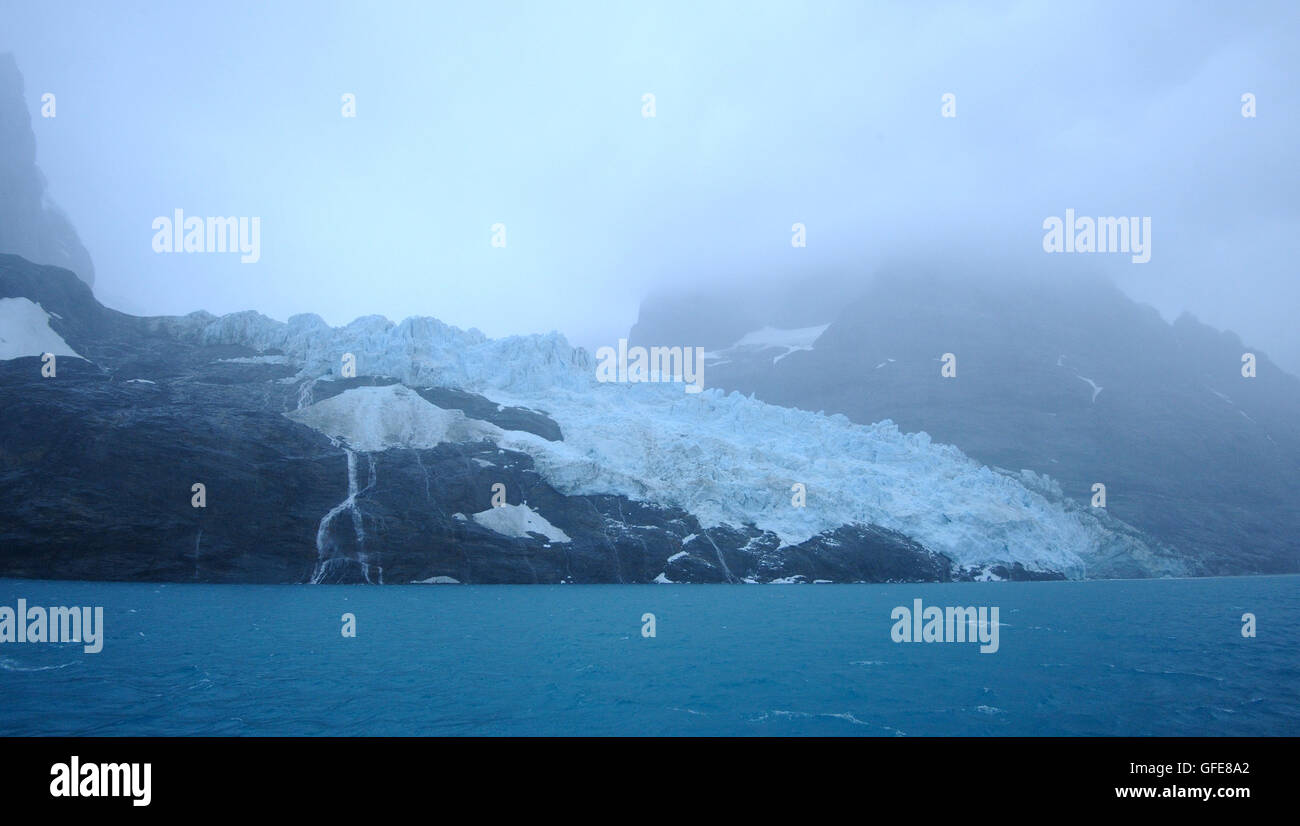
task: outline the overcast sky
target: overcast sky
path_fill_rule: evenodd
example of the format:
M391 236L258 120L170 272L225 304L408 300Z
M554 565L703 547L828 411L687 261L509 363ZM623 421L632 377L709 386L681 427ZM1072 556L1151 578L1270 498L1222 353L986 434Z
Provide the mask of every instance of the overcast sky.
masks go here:
M876 261L905 259L908 250L963 249L1050 277L1057 257L1042 253L1043 220L1073 207L1079 215L1152 217L1152 260L1134 265L1127 255L1096 255L1090 263L1171 319L1183 310L1239 334L1300 373L1297 169L1299 2L762 3L352 3L73 3L0 1L0 51L13 51L22 72L50 197L67 211L96 263L96 294L108 305L140 315L254 309L276 318L314 311L336 325L363 314L428 315L494 335L559 330L590 349L626 333L646 292L671 286L832 270L869 274ZM261 261L242 265L236 255L156 254L151 223L179 207L188 215L261 217ZM56 94L57 117L39 117L43 92ZM790 246L792 223L807 225L807 248ZM356 118L341 116L343 93L356 95ZM941 117L943 94L956 95L956 118ZM1242 117L1244 93L1256 95L1257 117ZM506 224L506 247L490 245L496 222ZM655 118L642 117L645 93L655 94Z

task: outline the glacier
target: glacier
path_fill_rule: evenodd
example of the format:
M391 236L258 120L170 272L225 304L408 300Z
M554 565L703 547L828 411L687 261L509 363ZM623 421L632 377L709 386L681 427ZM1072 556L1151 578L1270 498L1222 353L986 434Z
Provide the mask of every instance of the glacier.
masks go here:
M548 483L567 495L609 494L685 509L705 527L750 525L775 534L786 547L845 525L874 524L900 532L967 569L1018 563L1031 570L1059 572L1074 578L1101 574L1115 560L1135 562L1153 575L1180 575L1179 563L1119 520L1060 496L1060 488L1047 477L990 469L951 446L933 442L925 432L903 433L890 419L859 426L844 417L775 406L742 395L713 389L691 396L670 384L596 382L592 357L557 333L491 339L476 329L462 330L432 318L414 316L397 324L381 316L365 316L341 327L331 327L316 315L296 315L285 324L250 311L215 317L203 312L165 321L176 332L205 344L237 344L267 355L281 355L300 369L292 379L303 384L300 408L285 415L342 442L349 450L380 451L396 447L429 447L441 442L486 439L505 449L527 453ZM441 385L479 394L500 405L531 408L552 417L564 433L563 441L551 441L440 409L408 388ZM355 357L356 375L396 379L401 385L353 388L316 404L310 398L315 382L340 379L344 354ZM798 482L807 488L807 506L793 506L790 490Z

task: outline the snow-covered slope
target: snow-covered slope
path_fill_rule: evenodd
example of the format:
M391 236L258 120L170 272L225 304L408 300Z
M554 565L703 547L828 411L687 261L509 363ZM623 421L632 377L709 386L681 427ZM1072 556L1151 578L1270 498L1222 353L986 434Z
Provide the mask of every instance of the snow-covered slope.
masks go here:
M901 532L966 567L1012 563L1079 576L1102 560L1119 556L1154 561L1149 550L1130 532L1112 529L1114 521L1062 500L1049 484L996 472L922 433L903 434L889 420L862 427L844 418L779 407L715 390L691 396L670 385L596 383L591 359L556 334L494 340L428 319L409 319L397 325L378 317L362 318L343 328L329 328L316 316L297 316L285 325L251 313L219 318L189 317L190 333L204 341L280 349L303 367L298 377L303 383L337 374L344 353L355 355L358 374L393 376L408 384L434 383L479 392L497 402L543 410L561 426L566 438L556 443L441 410L405 387L357 388L288 415L361 451L486 438L506 449L527 453L550 484L567 495L612 494L687 510L705 526L752 524L791 545L846 524L875 524ZM807 507L793 506L791 488L797 482L807 487Z
M39 305L26 298L0 298L0 361L51 353L57 356L69 356L81 358L49 325L50 315Z
M468 419L460 410L444 410L427 402L411 389L399 384L380 387L361 387L289 413L289 417L318 430L354 450L373 452L394 448L427 448L446 442L454 443L494 437L501 431L489 423Z

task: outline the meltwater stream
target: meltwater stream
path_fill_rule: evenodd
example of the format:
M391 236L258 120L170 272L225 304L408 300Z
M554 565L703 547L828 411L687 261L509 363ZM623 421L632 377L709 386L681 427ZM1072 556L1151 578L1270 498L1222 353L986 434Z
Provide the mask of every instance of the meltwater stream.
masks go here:
M383 568L379 565L372 566L377 570L377 579L372 579L371 562L365 545L366 537L358 497L374 488L376 481L376 466L373 454L365 453L368 464L368 481L366 487L359 489L357 477L357 453L333 439L334 444L344 450L347 461L347 495L345 499L325 514L319 523L316 538L317 562L310 580L312 584L328 583L336 568L356 564L360 569L365 582L372 584L383 584ZM345 512L350 515L356 548L351 557L337 549L337 542L330 532L336 518Z
M211 586L0 580L0 606L103 606L106 631L102 652L88 655L78 644L0 642L0 735L448 735L1300 735L1300 576L1189 580L804 586ZM918 599L935 606L999 606L1002 626L996 654L963 643L894 643L890 611ZM1255 614L1258 636L1243 638L1241 616ZM341 636L343 613L355 614L357 637ZM656 637L641 636L645 613L654 613Z

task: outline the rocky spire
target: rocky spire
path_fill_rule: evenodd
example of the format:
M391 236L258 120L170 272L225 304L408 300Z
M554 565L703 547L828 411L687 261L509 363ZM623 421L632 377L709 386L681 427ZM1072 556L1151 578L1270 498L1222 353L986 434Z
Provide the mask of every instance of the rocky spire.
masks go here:
M46 180L36 164L36 141L24 95L24 80L11 53L0 54L0 252L17 254L36 263L59 266L71 270L90 286L94 281L94 268L88 253L66 215L46 197Z

